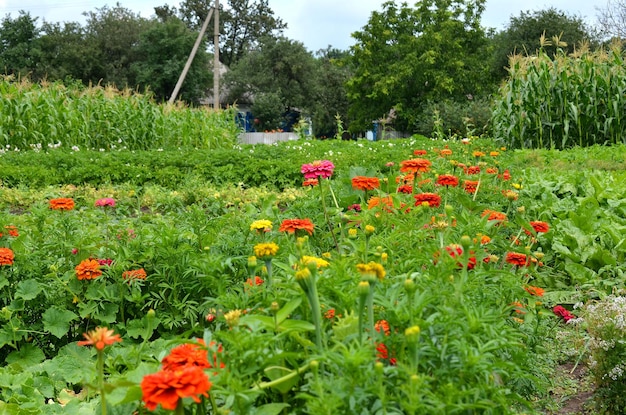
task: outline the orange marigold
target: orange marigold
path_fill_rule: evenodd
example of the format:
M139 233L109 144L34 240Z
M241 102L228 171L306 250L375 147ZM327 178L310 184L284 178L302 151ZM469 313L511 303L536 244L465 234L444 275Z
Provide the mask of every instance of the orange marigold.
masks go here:
M71 198L55 198L57 199L53 199L49 200L49 208L55 210L70 210L74 209L75 203L74 205L74 200Z
M310 235L312 235L314 228L314 224L310 221L307 217L306 219L284 219L280 226L279 231L294 234L298 231L303 230L301 231L305 231Z
M87 333L82 333L86 340L77 342L77 345L80 346L93 345L96 349L100 351L104 349L107 345L111 345L117 342L121 342L122 340L119 334L114 334L114 330L103 327L97 327L96 329L91 331Z
M431 164L430 160L418 158L416 159L405 160L401 162L401 166L400 171L405 172L412 173L425 172L429 171Z
M506 255L506 262L519 267L527 265L529 261L527 255L520 253L512 252L508 252Z
M142 395L142 399L147 409L152 411L156 409L159 404L165 409L170 410L175 410L178 404L179 399L187 397L191 397L195 402L200 402L199 394L208 397L208 392L212 386L207 375L204 372L202 368L195 366L189 366L179 370L173 371L163 370L153 374L145 375L141 383Z
M438 185L445 186L450 186L454 187L458 186L459 182L459 180L456 176L452 175L448 175L446 174L444 175L439 175L436 182Z
M424 204L422 203L427 203L429 207L439 207L441 203L441 197L434 193L422 193L414 195L415 201L415 207Z
M9 248L0 248L0 266L5 265L13 265L14 259L14 252Z
M124 271L122 275L122 278L129 281L139 279L145 280L147 276L146 271L142 268L139 269Z
M102 275L101 266L97 260L93 259L85 259L78 264L75 268L76 273L78 280L91 279L97 278Z
M380 187L380 180L376 177L356 176L352 178L352 185L353 189L358 190L364 190L362 191L372 190Z

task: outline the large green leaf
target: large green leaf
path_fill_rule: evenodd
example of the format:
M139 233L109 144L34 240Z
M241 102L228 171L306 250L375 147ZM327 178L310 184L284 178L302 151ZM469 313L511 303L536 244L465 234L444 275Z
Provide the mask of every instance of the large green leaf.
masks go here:
M31 300L35 298L42 290L43 292L43 287L34 279L29 279L20 282L17 286L16 293L15 291L15 296L21 298L25 300Z
M55 337L60 338L67 334L71 322L79 317L74 313L67 310L63 310L53 306L44 312L42 320L44 324L44 329L54 335Z

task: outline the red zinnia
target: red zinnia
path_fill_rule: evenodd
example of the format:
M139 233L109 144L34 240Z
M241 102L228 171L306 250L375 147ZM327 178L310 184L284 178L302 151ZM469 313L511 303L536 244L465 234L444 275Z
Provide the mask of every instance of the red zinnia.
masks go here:
M529 261L527 255L521 253L511 252L507 252L505 261L513 265L521 267L527 265Z
M332 309L328 309L324 314L324 316L325 318L330 320L334 318L336 313L336 312L334 308L330 308Z
M217 354L215 355L213 364L210 363L207 356L207 350L203 340L197 340L197 343L187 343L174 347L166 357L162 361L162 366L164 370L175 371L184 369L185 367L194 366L202 369L217 367ZM224 350L220 344L217 348L217 353L221 353ZM225 367L224 363L220 362L220 369ZM211 341L210 346L214 347L216 343Z
M532 226L536 233L547 233L549 230L549 226L546 222L538 221L531 221L530 224ZM530 234L530 232L526 231L526 233Z
M412 173L425 172L429 171L431 164L430 160L418 158L417 159L405 160L401 162L401 166L400 171L403 172L408 172Z
M463 256L463 250L461 246L457 244L453 244L445 247L445 249L452 258L461 259ZM476 260L475 256L471 256L468 258L467 269L469 270L473 269L476 265ZM457 266L460 268L464 268L464 264L458 261ZM470 254L474 253L470 251Z
M415 206L423 205L422 204L427 202L429 207L439 207L441 203L441 197L434 193L422 193L414 195L415 201Z
M387 346L383 343L378 343L376 346L376 357L379 359L388 359L389 356Z
M554 314L560 317L566 322L570 320L575 318L575 315L571 313L571 312L560 305L556 305L553 309Z
M488 221L506 221L508 217L504 213L487 209L482 212L481 216L483 217L487 216Z
M456 176L452 175L439 175L436 182L438 185L445 186L450 186L454 187L458 186L459 182L459 180Z
M352 178L352 185L353 189L358 190L362 190L366 191L375 189L380 187L380 180L376 177L356 176Z
M479 181L473 181L465 180L464 183L464 189L467 193L474 194L477 190L479 185Z
M297 231L301 230L305 231L310 235L312 235L314 228L314 224L308 219L284 219L280 226L279 231L284 232L295 234Z
M78 264L75 268L76 274L78 280L91 279L97 278L102 275L102 271L100 269L101 266L97 260L93 259L85 259Z
M5 265L13 265L14 259L14 252L9 248L0 248L0 266Z
M74 205L74 200L70 198L55 198L57 199L53 199L49 200L49 208L55 210L70 210L74 209L75 203Z
M511 176L508 169L504 171L503 174L497 176L500 178L505 181L507 181L511 179Z
M318 185L319 184L318 179L307 179L303 182L302 186L305 187L309 186L313 187Z
M399 193L408 194L412 194L413 192L413 188L412 186L407 184L408 185L402 185L397 188L397 192Z
M469 175L479 174L481 170L479 166L470 166L465 169L465 172Z
M427 154L427 150L419 149L418 150L414 150L414 155L418 155L418 156L422 155L426 155Z
M153 374L145 375L141 383L142 395L142 399L145 404L147 409L152 411L156 409L159 404L165 409L171 410L175 410L178 404L179 399L187 397L191 397L195 402L200 402L199 394L208 397L208 392L211 387L211 383L201 367L193 366L187 366L181 370L171 371L163 370Z
M310 164L303 164L301 167L301 173L303 173L305 179L314 179L318 177L329 178L333 173L335 167L333 163L328 160L317 160Z

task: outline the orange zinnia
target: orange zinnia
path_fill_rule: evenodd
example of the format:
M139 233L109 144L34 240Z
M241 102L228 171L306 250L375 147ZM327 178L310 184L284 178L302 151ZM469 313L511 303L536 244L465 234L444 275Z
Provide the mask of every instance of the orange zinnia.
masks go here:
M522 266L526 266L528 263L528 258L525 254L513 252L508 252L506 255L506 262L520 267Z
M508 217L504 213L487 209L482 212L481 216L483 217L487 216L488 221L506 221Z
M162 366L164 370L175 371L184 369L185 367L192 366L198 367L203 369L217 367L217 355L214 356L214 364L209 363L207 350L203 340L197 340L197 343L188 343L180 345L172 349L169 354L162 361ZM216 351L220 354L223 350L222 345L218 346ZM214 347L216 343L212 341L209 347ZM224 363L220 362L220 369L225 367Z
M390 333L390 328L389 323L385 320L380 320L376 322L374 327L377 332L382 333L386 336L389 336L391 332Z
M139 279L145 280L147 276L146 271L142 268L139 269L124 271L122 275L122 278L129 281Z
M352 185L353 189L358 190L364 190L362 191L372 190L380 187L380 180L376 177L356 176L352 178Z
M399 193L408 194L412 194L413 192L413 186L406 184L408 185L402 185L397 188L397 192Z
M536 233L546 233L549 231L549 227L548 223L540 221L531 221L530 224L532 226Z
M308 219L284 219L280 226L279 231L284 232L295 234L297 231L301 230L305 231L310 235L312 235L314 228L314 224Z
M394 206L393 205L393 201L391 197L389 196L385 196L387 197L371 197L368 201L368 209L372 209L377 206L381 205L386 211L390 212Z
M459 180L456 176L452 175L448 175L446 174L444 175L439 175L436 182L438 185L445 186L450 186L454 187L458 186L459 182Z
M14 259L14 252L9 248L0 248L0 266L5 265L13 265Z
M414 155L425 155L427 154L427 150L419 149L418 150L414 150Z
M200 403L199 394L208 397L208 392L211 388L211 384L208 377L204 372L202 368L195 366L189 366L179 370L173 371L163 370L153 374L145 375L141 383L142 395L142 400L145 404L147 409L152 411L156 409L159 404L165 409L170 410L175 410L178 404L179 399L187 397L191 397L195 402Z
M309 186L313 187L318 185L319 183L318 179L314 178L312 179L307 179L303 182L302 186L305 187Z
M55 210L70 210L74 209L75 203L74 205L74 200L70 198L55 198L57 199L53 199L49 200L49 208Z
M476 193L477 189L478 189L479 181L475 181L465 180L464 183L464 190L468 193L472 194Z
M543 288L532 286L527 286L523 288L530 294L534 296L543 297L545 291Z
M17 227L13 225L6 225L5 228L10 236L13 237L18 237L19 235L19 233ZM0 233L0 238L2 235L2 233Z
M429 171L431 164L430 160L418 158L416 159L405 160L401 162L401 166L400 171L403 172L415 173L420 172L425 172Z
M481 170L479 166L470 166L466 168L465 171L468 175L473 175L478 174L482 171Z
M414 195L415 201L415 206L418 206L424 203L428 203L428 207L439 207L441 203L441 197L434 193L422 193Z
M77 342L77 345L80 346L93 345L96 349L100 351L104 349L107 345L111 345L117 342L121 342L122 340L119 334L114 334L114 330L103 327L97 327L96 329L91 331L87 333L82 333L86 340Z
M102 271L100 269L100 264L97 260L93 259L86 259L82 261L75 268L75 269L78 280L91 279L97 278L102 275Z
M452 155L452 150L445 148L447 149L443 149L438 153L442 156L447 156Z

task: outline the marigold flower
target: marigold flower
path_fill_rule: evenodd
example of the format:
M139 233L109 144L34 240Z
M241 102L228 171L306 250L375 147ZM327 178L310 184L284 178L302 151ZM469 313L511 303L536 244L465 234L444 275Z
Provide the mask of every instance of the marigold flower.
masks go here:
M495 151L491 151L489 154L490 156L495 157L499 156L500 154L499 152Z
M472 155L475 157L484 157L485 155L485 153L481 151L473 151Z
M270 232L273 226L272 222L269 220L255 220L250 226L250 230L253 231L264 232Z
M308 267L306 266L310 263L315 263L318 269L321 268L330 266L329 262L323 259L311 256L303 255L300 260L300 264L304 267Z
M78 280L90 279L94 279L99 277L102 275L101 266L97 260L93 259L85 259L78 264L75 268L76 273Z
M523 288L529 293L529 294L534 296L543 297L545 291L543 288L532 286L527 286Z
M507 219L507 215L501 212L495 211L489 209L485 209L480 216L484 217L486 216L489 221L506 221Z
M96 200L95 205L95 206L100 207L104 207L108 206L111 207L115 207L116 203L114 199L112 198L103 198Z
M384 279L386 273L382 265L372 261L366 264L357 264L356 267L360 274L365 275L373 275L380 280Z
M139 269L123 271L122 276L123 279L128 281L140 279L144 281L147 277L146 271L142 268Z
M74 209L75 206L74 201L72 198L55 198L57 199L53 199L49 200L49 208L55 210L70 210Z
M159 404L165 409L170 410L175 410L178 404L179 399L187 397L191 397L195 402L200 402L199 394L208 397L208 392L212 386L207 375L204 372L202 368L195 366L189 366L179 370L173 371L163 370L153 374L145 375L141 383L142 395L142 400L145 404L147 409L152 411L156 409Z
M401 166L400 171L405 172L412 173L425 172L429 171L430 167L432 163L426 159L417 158L415 159L405 160L401 162Z
M333 173L335 167L333 163L327 160L323 160L321 161L317 160L310 164L303 164L301 167L301 171L304 175L305 179L314 179L318 177L329 178Z
M390 327L388 321L384 320L379 320L375 323L374 327L376 331L385 335L385 336L389 336L391 334Z
M319 183L318 179L306 179L302 184L303 187L309 187L307 186L313 187L319 185Z
M516 266L522 267L527 265L529 261L527 255L521 253L511 252L507 252L505 260L506 262Z
M441 203L441 197L434 193L422 193L414 195L415 201L415 207L424 204L422 203L427 203L431 207L439 207Z
M7 265L13 265L14 259L14 252L9 248L0 248L0 266Z
M311 236L314 230L314 226L312 222L308 219L284 219L280 226L279 231L293 234L300 230L305 231Z
M562 306L558 305L553 308L553 313L558 316L562 318L566 323L570 320L575 318L576 316Z
M257 258L261 259L270 258L274 257L277 253L280 247L275 243L271 242L269 243L260 243L254 246L253 251L254 249L254 254Z
M452 175L446 175L448 174L444 175L439 175L437 178L436 184L443 186L450 186L454 187L458 186L459 182L459 180L456 176Z
M354 176L351 181L353 189L358 190L362 190L364 191L376 189L380 187L380 180L376 177Z
M97 327L96 329L91 331L87 333L82 333L86 340L77 342L77 346L82 346L93 345L96 349L100 351L104 349L107 345L111 345L117 342L121 342L122 340L119 334L114 334L114 330L103 327Z

